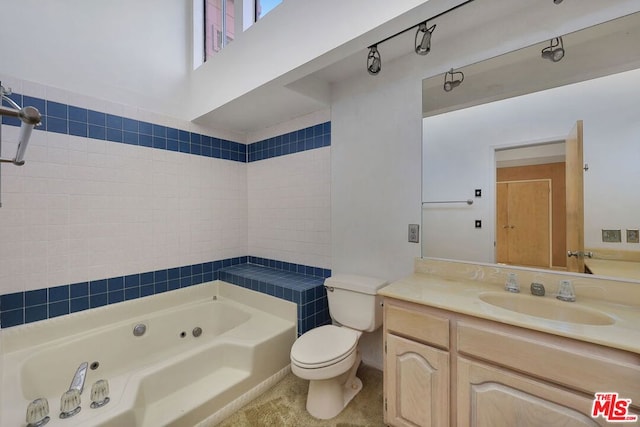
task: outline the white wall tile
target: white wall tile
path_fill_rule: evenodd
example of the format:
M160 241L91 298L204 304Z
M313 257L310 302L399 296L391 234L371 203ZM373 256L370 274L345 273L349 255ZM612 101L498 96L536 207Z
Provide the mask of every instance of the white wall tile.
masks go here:
M326 268L331 268L330 223L330 146L285 156L276 157L248 164L248 213L249 255Z
M47 135L47 147L29 147L27 163L21 169L11 165L2 166L3 207L0 211L0 264L0 294L41 288L211 261L227 257L247 255L247 187L246 164L83 138Z
M330 148L324 148L248 164L48 132L34 131L24 167L5 165L1 168L3 206L0 210L0 255L0 294L35 289L198 263L250 254L330 269ZM246 140L245 136L223 130L212 130L193 123L125 105L114 103L59 89L14 79L12 83L16 92L77 106L240 142ZM266 131L271 133L289 131L328 119L328 114L303 118ZM15 153L19 128L3 125L3 155Z

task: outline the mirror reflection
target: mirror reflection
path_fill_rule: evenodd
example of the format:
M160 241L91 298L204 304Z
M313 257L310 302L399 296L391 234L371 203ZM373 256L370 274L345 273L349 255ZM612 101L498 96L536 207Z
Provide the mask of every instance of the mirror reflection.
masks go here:
M463 83L449 92L444 92L442 75L423 81L423 215L422 256L482 262L511 264L629 278L640 280L640 244L637 237L640 226L640 201L635 188L640 181L640 68L640 14L635 14L563 36L564 57L558 61L549 60L543 53L550 41L461 68L465 76Z

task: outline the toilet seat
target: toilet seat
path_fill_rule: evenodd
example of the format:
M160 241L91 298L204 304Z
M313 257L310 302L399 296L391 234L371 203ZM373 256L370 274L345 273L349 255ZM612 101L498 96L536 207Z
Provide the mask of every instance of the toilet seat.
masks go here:
M344 327L340 327L332 325L325 325L311 330L299 337L293 344L290 355L293 363L301 368L310 369L316 369L326 367L337 363L347 358L355 352L361 332Z

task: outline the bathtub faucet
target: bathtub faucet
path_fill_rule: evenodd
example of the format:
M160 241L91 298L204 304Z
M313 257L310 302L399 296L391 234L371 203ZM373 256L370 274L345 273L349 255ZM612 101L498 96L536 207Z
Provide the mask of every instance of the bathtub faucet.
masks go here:
M69 418L77 414L81 409L81 394L83 390L88 367L88 362L82 362L76 371L69 388L61 397L60 410L59 418L64 419Z
M88 366L88 362L82 362L78 368L72 380L69 390L74 390L72 389L78 390L80 394L82 394L86 377Z

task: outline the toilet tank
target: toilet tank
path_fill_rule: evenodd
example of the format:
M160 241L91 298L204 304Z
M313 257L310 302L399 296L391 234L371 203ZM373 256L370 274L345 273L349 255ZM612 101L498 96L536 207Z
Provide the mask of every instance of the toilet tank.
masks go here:
M382 297L377 295L377 291L388 283L384 280L372 277L353 275L335 275L326 279L324 283L327 293L329 311L333 320L342 325L357 330L369 332L376 330L382 323Z

